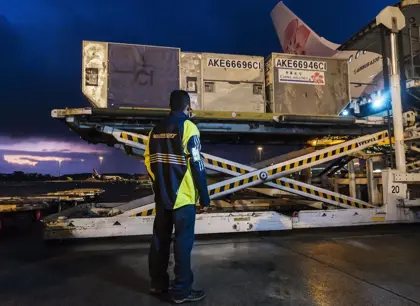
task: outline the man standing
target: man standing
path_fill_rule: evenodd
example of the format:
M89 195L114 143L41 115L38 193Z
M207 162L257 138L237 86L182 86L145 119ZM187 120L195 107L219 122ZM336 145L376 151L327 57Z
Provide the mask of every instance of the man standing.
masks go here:
M148 143L145 152L145 164L153 183L153 189L155 194L156 212L153 231L153 238L149 255L149 271L151 279L151 293L158 293L170 291L173 302L180 303L202 300L206 294L202 291L192 290L193 276L191 269L191 253L194 242L195 212L195 203L199 202L206 209L210 205L204 165L201 155L200 135L196 126L188 119L191 108L190 97L186 91L176 90L171 93L170 102L171 111L169 116L156 125L150 133ZM173 227L175 227L174 253L175 261L175 279L171 289L170 280L167 271L169 261L171 240Z

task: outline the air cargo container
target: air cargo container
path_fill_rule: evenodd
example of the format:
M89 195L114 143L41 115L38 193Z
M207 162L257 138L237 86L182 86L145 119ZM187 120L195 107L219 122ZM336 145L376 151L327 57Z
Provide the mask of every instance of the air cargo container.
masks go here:
M213 111L231 111L254 112L265 113L264 72L264 58L255 56L203 53L181 52L181 88L189 92L193 102L192 104L193 108L197 109Z
M350 100L350 92L348 62L346 59L325 58L276 53L272 53L265 61L265 77L266 95L270 111L275 113L294 114L329 115L338 115Z
M83 41L83 63L82 90L93 106L99 108L114 108L129 107L152 108L169 108L169 97L172 90L180 88L179 67L180 49L176 48L100 42Z
M264 86L264 58L254 56L182 52L177 48L86 41L83 44L83 92L95 108L119 108L124 107L147 108L168 108L171 90L183 88L190 94L193 109L215 111L255 112L264 113L266 108Z

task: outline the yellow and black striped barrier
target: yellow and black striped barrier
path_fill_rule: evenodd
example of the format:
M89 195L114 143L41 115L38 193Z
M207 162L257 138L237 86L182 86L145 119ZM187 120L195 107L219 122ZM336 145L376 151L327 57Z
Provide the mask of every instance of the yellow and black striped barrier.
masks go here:
M354 139L354 143L330 150L330 151L321 150L321 152L305 159L304 158L292 163L284 163L275 168L268 169L265 171L262 169L251 171L254 172L260 172L252 176L245 178L237 180L236 182L226 182L224 185L216 184L217 186L210 187L210 196L214 196L220 193L224 193L233 189L236 189L241 186L269 179L269 177L286 171L291 172L294 170L298 171L300 167L314 163L319 164L325 160L325 162L329 159L336 157L337 158L345 153L353 151L359 148L366 148L386 138L388 134L387 130L373 135L366 136L358 141ZM227 168L227 166L222 163L222 167ZM247 175L246 173L241 175Z
M212 196L225 191L233 189L246 184L254 182L259 180L259 177L256 175L254 176L240 180L237 181L228 185L224 185L220 187L216 187L216 188L210 190L209 195Z
M141 144L146 145L146 140L141 137L138 137L133 135L129 133L123 132L121 132L120 137L126 140Z
M287 188L296 190L304 193L313 195L325 200L334 201L340 203L340 204L349 205L356 208L371 208L371 207L361 203L357 203L356 201L351 200L347 200L346 198L336 195L332 195L328 193L319 191L315 189L311 188L304 187L297 184L288 183L278 179L276 183L282 186Z
M417 169L420 168L420 160L409 164L407 164L407 171L412 171Z
M132 216L140 217L155 216L156 214L156 209L154 208L152 209L146 210L138 213Z
M318 198L327 200L331 201L335 201L341 204L348 205L357 208L371 208L371 207L362 203L358 203L352 200L347 200L346 198L336 195L332 195L328 193L322 192L315 189L283 181L279 179L276 179L275 182L279 185L286 188L291 189L305 193L309 195L317 196ZM224 162L214 160L209 158L205 158L204 162L214 166L241 174L245 174L251 172L245 169L235 166L230 165ZM258 180L258 176L254 176L248 179L241 180L229 185L229 190L234 188L255 180ZM210 190L210 195L214 195L225 190L222 185L222 187ZM284 165L281 169L285 169L281 171L292 169Z
M228 163L222 162L212 159L208 158L204 158L204 163L217 167L221 168L234 172L241 174L245 174L249 172L248 171L242 168L231 165Z
M207 155L204 159L205 164L218 168L222 172L225 170L239 174L236 180L230 182L220 186L214 187L209 186L209 194L213 199L216 194L235 189L242 186L259 181L264 182L270 182L269 177L279 173L296 169L314 163L318 164L325 160L329 159L347 152L353 151L360 147L362 149L366 148L388 137L388 132L384 131L376 134L363 137L358 141L356 139L350 144L333 149L328 151L322 150L318 153L291 163L285 163L274 168L268 169L265 173L264 169L257 170L257 169L248 170L237 164L222 161L212 158ZM312 198L323 200L327 202L335 202L342 205L342 207L350 206L356 208L372 208L373 206L367 203L332 192L328 190L320 191L320 188L312 187L309 185L297 182L293 183L278 178L273 180L280 186L290 190L295 190ZM144 142L142 138L136 137L126 133L122 132L121 137L128 140L140 143ZM155 215L156 211L152 209L140 212L134 216L150 216ZM240 177L248 174L255 171L257 174L239 179Z

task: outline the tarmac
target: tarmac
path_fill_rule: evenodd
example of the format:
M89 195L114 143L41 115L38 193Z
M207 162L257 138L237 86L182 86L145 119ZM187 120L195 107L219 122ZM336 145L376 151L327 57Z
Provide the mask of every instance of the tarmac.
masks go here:
M127 202L152 194L152 189L137 188L138 184L131 182L114 182L92 181L73 181L49 182L40 181L32 182L0 182L0 197L12 196L16 197L37 196L44 195L50 192L55 192L80 188L98 188L106 191L101 196L101 202Z
M371 305L420 305L420 226L371 227L352 229L334 229L262 234L198 237L193 252L193 270L195 274L195 288L206 289L207 297L196 305ZM0 306L29 305L34 306L83 305L170 305L164 297L150 296L147 260L149 241L143 238L92 240L47 244L41 241L38 230L31 230L24 234L0 237Z

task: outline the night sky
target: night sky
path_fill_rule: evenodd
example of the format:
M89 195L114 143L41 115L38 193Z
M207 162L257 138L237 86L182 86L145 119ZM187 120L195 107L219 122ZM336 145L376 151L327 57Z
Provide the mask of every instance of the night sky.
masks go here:
M275 0L182 0L178 1L112 0L0 0L0 102L2 107L0 113L0 174L18 171L58 174L58 161L61 161L61 173L90 172L93 167L99 168L98 156L104 156L104 162L101 169L105 172L143 172L143 165L138 160L125 156L122 152L99 145L89 145L82 141L63 124L52 119L50 113L53 108L78 107L90 106L81 93L81 40L91 40L180 47L184 51L234 53L265 56L272 52L280 52L280 45L271 22L269 13L279 1ZM357 0L353 1L319 0L285 0L286 5L320 35L336 43L342 43L374 18L379 11L387 5L394 4L395 0ZM204 151L222 156L217 147L204 148ZM268 148L264 150L267 158L275 151ZM249 150L249 160L255 157L254 150Z

